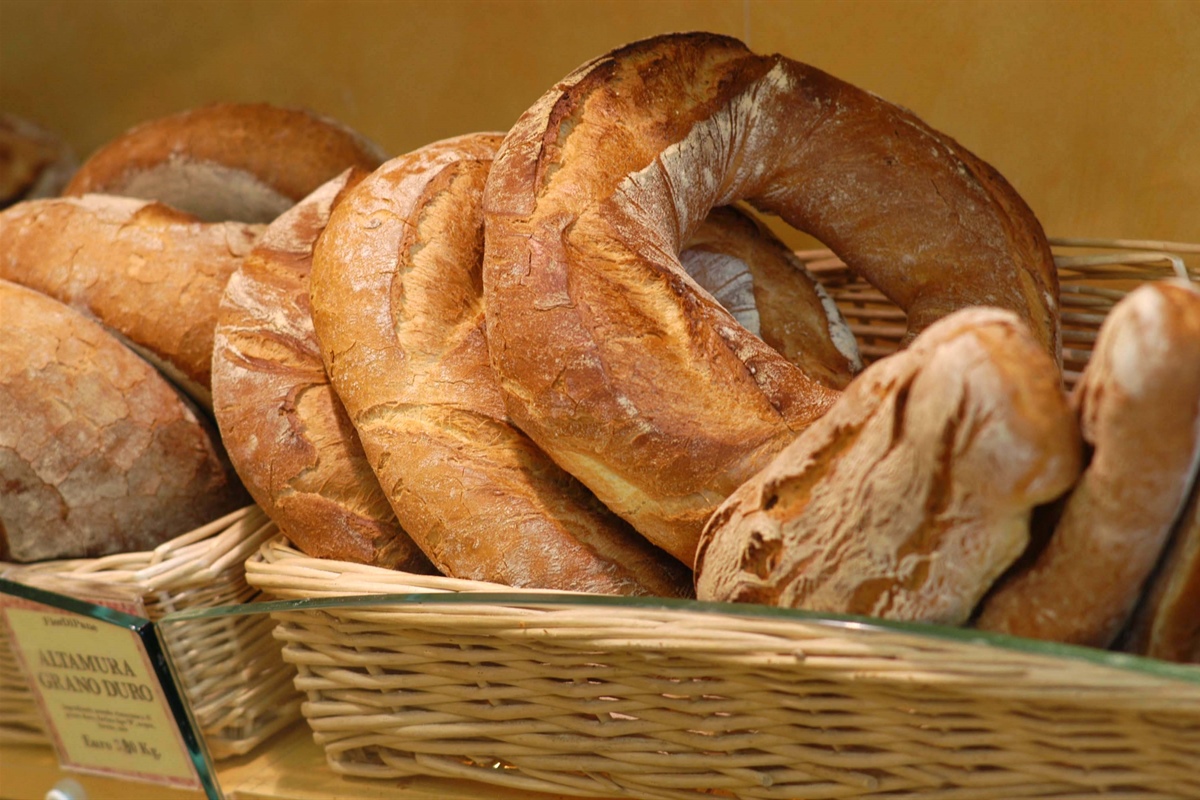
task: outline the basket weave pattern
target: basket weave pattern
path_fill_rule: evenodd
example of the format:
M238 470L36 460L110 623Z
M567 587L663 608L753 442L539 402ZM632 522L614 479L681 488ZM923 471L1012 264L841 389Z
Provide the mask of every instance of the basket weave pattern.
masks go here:
M1068 387L1073 386L1090 357L1098 330L1108 311L1131 290L1142 283L1170 278L1184 278L1200 284L1200 244L1113 240L1051 239L1060 283L1060 318L1062 329L1064 380ZM813 250L796 253L799 258L833 297L858 340L865 361L869 362L895 352L906 331L906 315L875 288L855 274L829 250Z
M1192 683L1099 664L890 629L689 609L574 604L536 592L516 592L530 601L440 603L276 612L276 636L286 643L284 657L298 667L297 687L307 693L304 714L335 771L359 777L394 778L417 774L465 778L517 789L610 797L693 798L705 794L742 798L869 797L904 791L938 798L1068 796L1099 790L1142 797L1200 797L1200 668ZM402 574L309 559L281 539L268 542L248 568L250 581L286 598L354 594L494 591L503 587Z
M404 594L405 602L286 610L273 613L286 660L298 668L297 687L308 696L302 711L333 768L347 775L388 779L416 775L462 778L528 791L652 799L914 797L958 800L1030 797L1200 798L1200 669L1075 648L1059 648L929 627L882 625L728 606L608 602L308 558L278 536L245 565L250 584L278 599L314 599L353 595ZM1054 241L1061 284L1065 383L1069 388L1080 375L1105 314L1126 292L1147 281L1173 277L1200 278L1186 261L1200 246L1149 242ZM825 250L798 254L840 305L868 362L895 351L904 335L905 315Z
M243 754L277 731L300 718L300 699L291 683L296 671L280 657L281 646L271 637L272 622L263 616L234 616L170 626L164 633L197 723L214 759ZM275 530L260 509L253 505L176 538L151 551L113 555L96 559L47 562L30 565L7 565L6 577L70 595L86 594L86 585L116 586L141 597L148 618L154 622L177 610L233 605L252 601L259 593L245 581L244 563ZM7 631L0 625L0 743L48 744L35 702L8 642Z

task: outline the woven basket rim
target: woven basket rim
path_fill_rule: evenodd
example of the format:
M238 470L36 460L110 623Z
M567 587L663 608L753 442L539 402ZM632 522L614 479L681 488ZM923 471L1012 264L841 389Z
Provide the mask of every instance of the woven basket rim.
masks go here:
M239 567L270 535L266 514L256 504L250 504L167 541L150 550L121 553L93 558L63 559L27 563L0 561L0 575L19 581L22 575L78 579L96 578L148 593L159 591L175 591L212 580L231 567Z
M875 633L896 634L954 646L996 648L1016 656L1024 655L1060 662L1065 660L1139 676L1200 686L1200 665L1179 664L1122 652L1025 638L969 628L889 620L849 614L837 614L746 603L729 603L670 598L612 596L533 589L522 589L437 576L416 575L388 569L310 557L297 550L282 533L265 541L257 554L247 561L247 581L259 586L258 566L271 557L304 568L313 560L328 572L336 572L340 566L348 567L350 573L363 573L398 584L396 593L344 593L330 597L328 581L309 581L292 574L292 591L321 591L325 596L257 602L240 607L184 610L166 616L165 622L175 623L217 614L252 614L418 605L545 609L566 607L623 609L635 613L658 611L677 614L701 614L784 623L793 622L826 627L839 633L855 635ZM354 581L334 580L352 592ZM272 589L262 588L268 596Z

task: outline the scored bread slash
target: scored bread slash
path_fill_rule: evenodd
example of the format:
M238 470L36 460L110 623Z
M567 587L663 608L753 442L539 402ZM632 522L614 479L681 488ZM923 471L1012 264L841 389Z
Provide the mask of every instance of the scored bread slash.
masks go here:
M113 553L146 550L250 503L228 461L215 428L149 364L84 315L43 294L0 280L0 317L5 323L0 342L0 485L0 559L23 562L68 558L90 558Z
M25 201L0 212L0 278L32 288L86 313L123 336L205 409L211 409L210 387L213 333L220 298L228 279L260 237L265 226L233 222L206 223L160 203L106 195L83 196Z
M308 285L313 246L340 195L363 178L365 173L351 169L325 184L270 223L259 243L228 281L220 307L214 338L212 387L214 414L234 466L257 503L300 550L309 555L422 573L433 572L433 566L400 526L365 457L359 438L327 378L312 324Z

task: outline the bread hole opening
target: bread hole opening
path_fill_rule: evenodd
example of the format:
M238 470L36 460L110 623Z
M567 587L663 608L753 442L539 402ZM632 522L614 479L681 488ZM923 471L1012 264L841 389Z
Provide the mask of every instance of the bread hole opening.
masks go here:
M766 580L775 570L778 564L782 549L782 542L779 538L766 536L760 531L754 531L751 535L742 560L742 571L752 573L762 580Z

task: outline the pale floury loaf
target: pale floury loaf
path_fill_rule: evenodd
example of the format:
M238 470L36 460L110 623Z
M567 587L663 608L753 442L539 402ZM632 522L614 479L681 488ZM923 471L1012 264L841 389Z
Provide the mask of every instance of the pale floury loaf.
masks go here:
M1029 637L1102 647L1110 646L1130 617L1182 511L1200 463L1200 292L1190 285L1161 282L1141 286L1114 306L1101 326L1093 353L1071 397L1090 456L1081 479L1060 507L1049 513L1043 546L1024 560L987 600L976 623L979 628Z
M966 621L985 591L1026 549L1032 509L1065 493L1079 473L1081 454L1079 433L1053 362L1014 314L992 309L966 309L933 323L906 349L867 367L830 410L722 504L704 530L697 560L697 592L699 599L751 602L812 610L958 625Z

